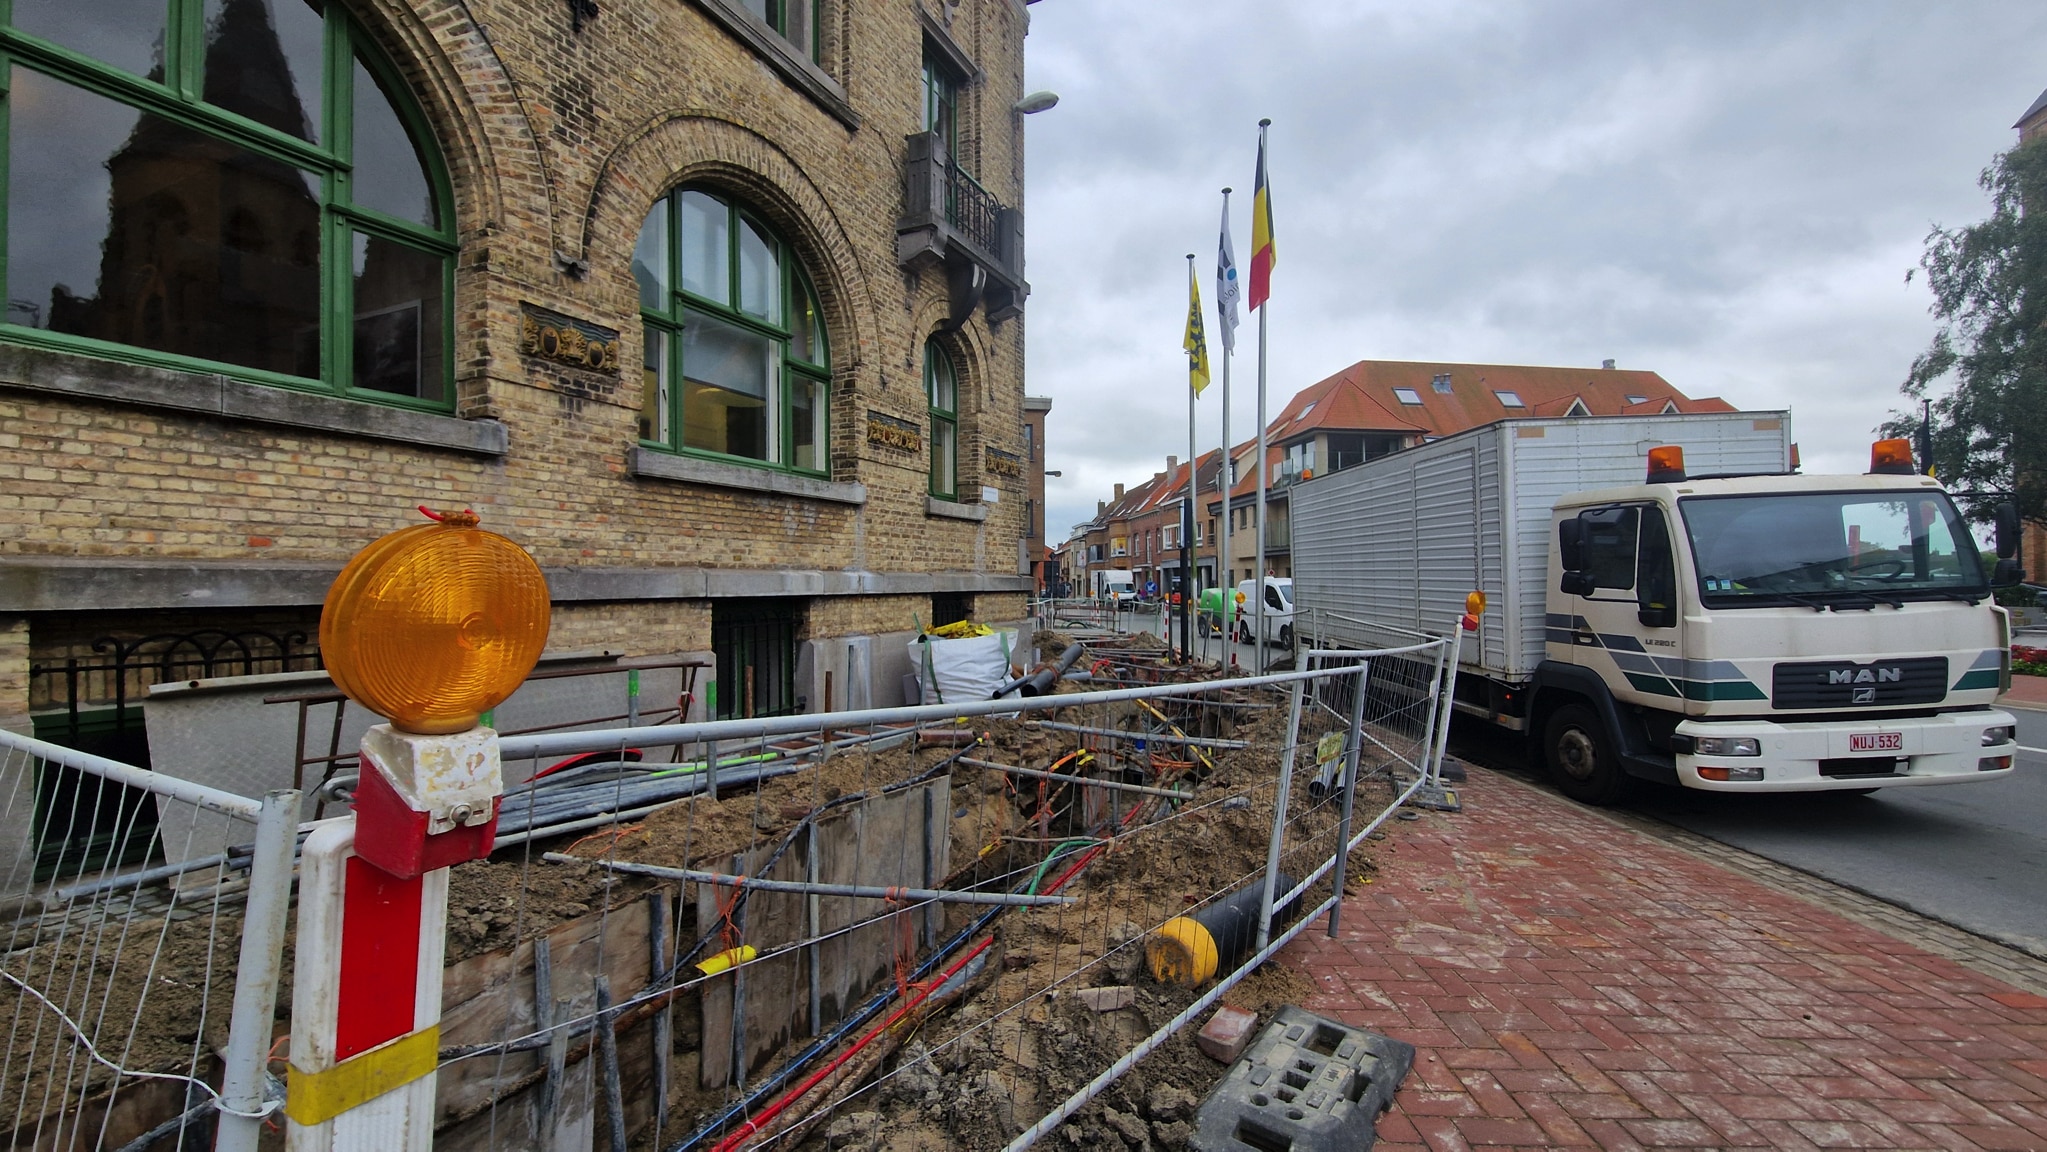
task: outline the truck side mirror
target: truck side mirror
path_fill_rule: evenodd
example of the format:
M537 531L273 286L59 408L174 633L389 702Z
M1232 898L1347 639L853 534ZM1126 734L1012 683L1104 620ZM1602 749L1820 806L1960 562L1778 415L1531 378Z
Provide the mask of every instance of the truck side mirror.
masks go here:
M1997 504L1993 510L1995 555L2001 560L2009 560L2017 556L2020 537L2020 519L2015 503L2007 501Z
M1992 587L2011 587L2022 583L2025 579L2025 571L2014 558L1999 558L1994 567L1991 579Z
M1566 595L1589 596L1596 588L1590 573L1576 570L1564 571L1560 581L1559 590Z
M1559 543L1559 554L1563 569L1568 573L1575 573L1583 569L1583 550L1584 526L1578 518L1573 517L1560 522L1558 527Z
M1668 604L1638 606L1638 622L1645 627L1662 628L1670 628L1678 625L1676 606Z

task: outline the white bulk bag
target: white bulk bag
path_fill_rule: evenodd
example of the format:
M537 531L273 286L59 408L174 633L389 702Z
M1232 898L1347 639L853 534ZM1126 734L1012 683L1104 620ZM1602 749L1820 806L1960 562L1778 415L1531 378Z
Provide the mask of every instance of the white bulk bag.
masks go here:
M916 673L923 704L987 700L992 698L995 690L1010 679L1011 654L1016 637L1016 632L999 630L984 636L956 639L921 636L909 643L909 654Z

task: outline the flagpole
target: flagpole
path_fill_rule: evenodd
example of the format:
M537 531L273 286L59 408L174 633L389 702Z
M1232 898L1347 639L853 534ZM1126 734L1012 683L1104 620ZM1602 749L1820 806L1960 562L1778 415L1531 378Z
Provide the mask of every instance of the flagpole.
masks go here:
M1181 566L1180 597L1180 651L1182 664L1192 660L1191 623L1194 593L1192 530L1198 478L1198 459L1196 455L1196 392L1190 379L1188 391L1189 401L1188 431L1189 435L1189 481L1181 518L1180 562ZM1195 253L1187 254L1191 283L1194 276Z
M1263 617L1266 571L1266 508L1268 475L1267 458L1267 322L1270 306L1269 297L1260 303L1257 372L1257 454L1258 480L1255 518L1256 548L1254 632L1258 646L1254 667L1263 664L1266 638ZM1272 121L1268 119L1260 119L1260 156L1265 156L1266 131Z
M1222 362L1221 469L1219 476L1222 509L1217 540L1218 552L1217 580L1220 592L1219 627L1223 634L1221 664L1227 668L1232 662L1231 644L1236 615L1234 608L1234 586L1230 579L1229 544L1232 512L1230 504L1233 485L1230 422L1231 345L1233 341L1225 339ZM1225 219L1232 189L1225 187L1223 191Z

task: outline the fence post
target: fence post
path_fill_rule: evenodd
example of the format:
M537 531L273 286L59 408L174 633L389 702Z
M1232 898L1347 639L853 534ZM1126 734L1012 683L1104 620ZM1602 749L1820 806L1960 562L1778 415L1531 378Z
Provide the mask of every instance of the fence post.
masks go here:
M1351 835L1355 789L1362 750L1364 702L1370 666L1369 659L1360 661L1354 683L1345 757L1339 834L1335 847L1336 858L1333 873L1333 902L1330 909L1327 934L1330 939L1337 935L1346 879L1346 867Z
M228 1042L225 1053L216 1152L255 1152L263 1121L258 1115L266 1104L266 1063L271 1048L283 946L290 912L293 862L301 793L293 788L266 792L257 822Z
M1276 796L1272 832L1269 842L1255 951L1263 951L1269 942L1284 828L1289 806L1291 782L1299 740L1300 721L1306 681L1295 680L1291 687L1287 744L1284 749Z

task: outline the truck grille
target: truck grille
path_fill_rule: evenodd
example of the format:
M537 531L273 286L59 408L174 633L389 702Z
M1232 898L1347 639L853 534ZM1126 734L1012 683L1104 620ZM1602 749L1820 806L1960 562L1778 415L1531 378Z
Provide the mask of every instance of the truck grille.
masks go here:
M1948 661L1946 656L1876 661L1865 664L1845 662L1781 663L1773 668L1772 706L1779 709L1878 707L1933 703L1943 700L1948 690Z

